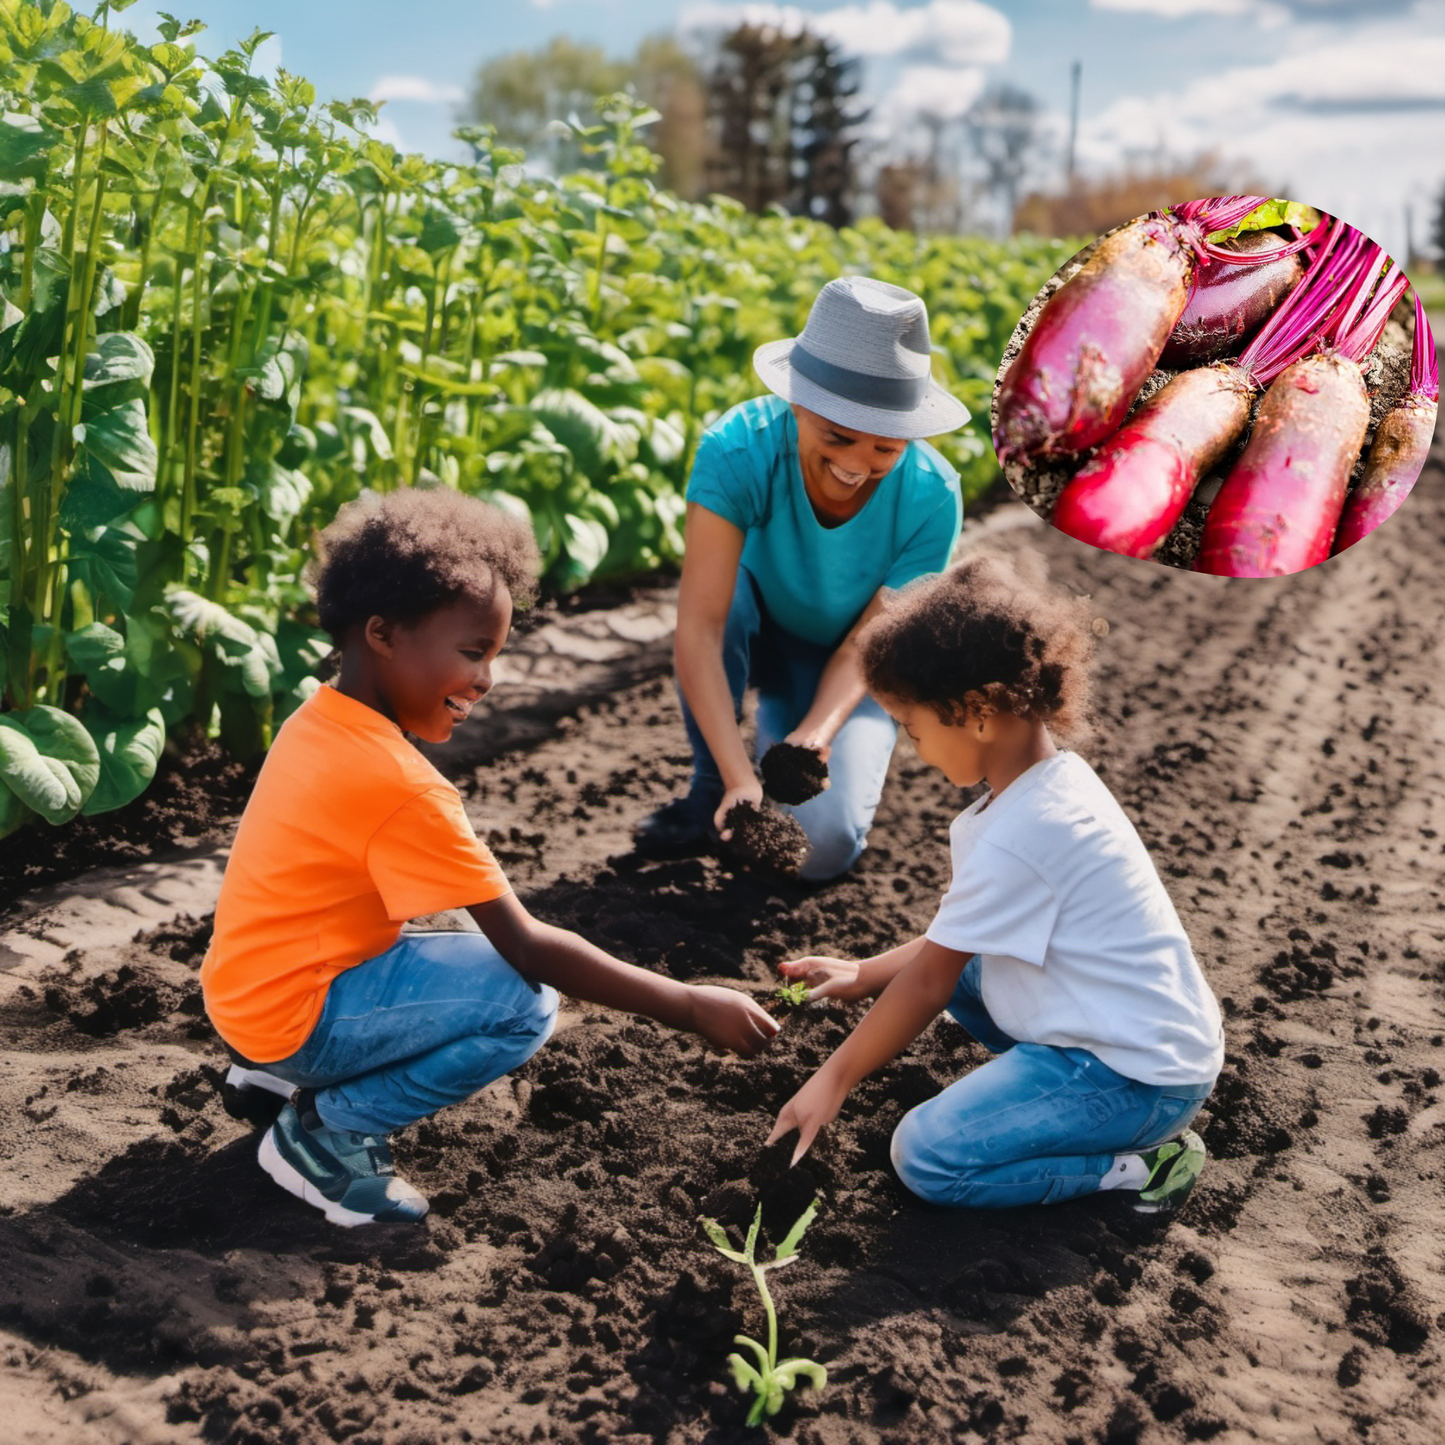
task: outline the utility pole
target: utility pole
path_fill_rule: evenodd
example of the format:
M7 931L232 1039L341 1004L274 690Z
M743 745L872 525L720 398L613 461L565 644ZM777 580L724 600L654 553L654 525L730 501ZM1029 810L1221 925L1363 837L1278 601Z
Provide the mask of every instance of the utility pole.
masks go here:
M1075 60L1071 66L1071 85L1070 124L1066 166L1066 178L1072 187L1075 173L1075 155L1081 82L1081 61Z

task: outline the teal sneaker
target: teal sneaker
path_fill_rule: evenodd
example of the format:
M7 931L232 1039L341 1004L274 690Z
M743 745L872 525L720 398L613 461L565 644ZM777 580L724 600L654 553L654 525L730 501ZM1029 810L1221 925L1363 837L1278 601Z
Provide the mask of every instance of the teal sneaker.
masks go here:
M1132 1205L1136 1212L1150 1214L1174 1212L1181 1206L1191 1191L1204 1166L1207 1156L1203 1141L1194 1131L1187 1129L1175 1138L1141 1153L1150 1171L1148 1180Z
M314 1108L314 1090L302 1089L283 1108L271 1128L264 1134L257 1154L260 1165L283 1189L321 1209L329 1221L347 1227L376 1222L419 1221L428 1211L428 1201L415 1188L395 1175L392 1156L385 1137L326 1127Z

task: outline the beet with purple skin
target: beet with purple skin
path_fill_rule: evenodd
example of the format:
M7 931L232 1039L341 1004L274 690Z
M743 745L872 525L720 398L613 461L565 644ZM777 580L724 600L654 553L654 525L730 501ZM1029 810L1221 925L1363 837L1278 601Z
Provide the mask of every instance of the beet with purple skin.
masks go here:
M1161 367L1174 368L1211 362L1237 353L1305 274L1305 258L1297 253L1261 264L1232 265L1220 263L1197 269L1189 298L1158 361ZM1272 231L1248 232L1224 244L1248 256L1283 249L1288 242Z
M795 874L808 856L810 845L803 829L791 815L744 801L736 804L725 814L722 832L731 834L722 844L728 851L747 866L761 868L785 874Z
M760 771L764 790L769 797L783 804L794 806L805 802L821 793L827 784L829 775L827 764L815 748L781 741L769 748L761 758Z

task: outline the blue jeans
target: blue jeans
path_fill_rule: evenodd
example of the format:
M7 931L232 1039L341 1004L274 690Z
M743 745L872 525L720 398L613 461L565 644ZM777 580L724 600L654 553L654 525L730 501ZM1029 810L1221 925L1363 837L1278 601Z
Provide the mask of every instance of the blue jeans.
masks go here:
M551 1036L559 999L552 987L530 983L506 963L483 935L471 932L407 932L387 951L338 975L329 988L321 1016L302 1047L286 1059L261 1066L293 1084L315 1088L317 1111L326 1126L383 1135L462 1100L527 1060Z
M723 639L723 665L738 716L748 684L758 687L757 752L759 757L798 726L814 700L822 673L836 648L810 642L782 630L765 611L754 577L740 566ZM801 805L782 808L797 818L812 847L799 876L815 882L838 876L860 856L880 798L896 737L896 725L875 699L864 697L833 739L829 763L830 788ZM684 697L681 710L694 757L693 793L719 801L724 791L719 771Z
M1122 1076L1085 1049L1017 1042L998 1028L981 1000L980 960L974 956L964 970L947 1011L996 1056L903 1117L892 1139L892 1160L899 1177L912 1192L933 1203L957 1207L998 1208L1064 1201L1095 1191L1117 1155L1149 1148L1178 1134L1196 1115L1214 1083L1171 1087L1147 1085Z

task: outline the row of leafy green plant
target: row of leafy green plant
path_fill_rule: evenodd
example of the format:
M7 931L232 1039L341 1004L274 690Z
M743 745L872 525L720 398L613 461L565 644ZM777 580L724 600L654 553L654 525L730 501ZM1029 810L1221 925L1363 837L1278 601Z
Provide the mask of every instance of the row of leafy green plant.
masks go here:
M160 42L148 46L112 23L134 0L109 0L87 17L57 0L0 0L0 580L6 614L0 649L0 837L38 816L52 823L121 806L145 789L169 733L208 731L240 756L254 754L311 688L326 641L309 622L301 572L310 536L363 488L445 484L490 498L532 522L553 589L656 567L680 557L684 482L700 431L725 408L759 391L749 362L757 344L798 330L821 283L852 270L915 288L928 300L939 350L937 373L974 411L975 425L941 444L975 493L995 476L985 429L989 388L1009 330L1036 288L1070 250L1068 243L915 237L872 224L840 232L801 218L748 215L731 203L687 204L654 186L655 157L637 137L651 115L625 95L601 102L602 125L576 133L601 168L556 180L535 175L479 127L457 133L473 150L469 165L403 155L368 134L377 114L366 101L320 103L304 78L254 69L263 31L208 61L195 48L202 25L162 16Z

